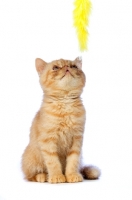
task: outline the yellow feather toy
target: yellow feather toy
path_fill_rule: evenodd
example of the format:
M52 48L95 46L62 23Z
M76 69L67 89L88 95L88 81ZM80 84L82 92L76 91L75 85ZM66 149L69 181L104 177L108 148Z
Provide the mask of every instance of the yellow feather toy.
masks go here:
M91 4L90 0L75 0L74 4L75 8L73 11L73 20L74 20L73 22L76 29L78 39L79 43L80 50L83 51L87 50L88 33L87 27L89 24L89 18L91 10Z

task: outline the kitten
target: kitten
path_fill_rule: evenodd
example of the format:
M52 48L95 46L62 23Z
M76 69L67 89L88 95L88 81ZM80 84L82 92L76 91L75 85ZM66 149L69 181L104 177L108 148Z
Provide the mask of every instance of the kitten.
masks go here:
M30 181L44 182L47 181L50 183L77 182L83 181L83 177L87 179L97 179L100 175L100 170L96 167L90 166L81 168L81 153L84 129L85 121L85 110L80 97L82 91L85 84L85 75L81 69L82 65L81 59L77 58L73 61L60 59L47 63L41 59L37 58L36 61L36 69L39 75L40 80L40 84L44 93L43 101L40 109L36 115L33 121L31 128L30 137L30 141L22 156L22 169L25 175L25 178Z

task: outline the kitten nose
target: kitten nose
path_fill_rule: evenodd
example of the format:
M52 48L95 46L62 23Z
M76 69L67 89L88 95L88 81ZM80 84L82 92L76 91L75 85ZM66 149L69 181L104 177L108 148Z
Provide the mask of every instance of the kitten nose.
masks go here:
M66 64L65 66L66 72L68 70L68 66Z

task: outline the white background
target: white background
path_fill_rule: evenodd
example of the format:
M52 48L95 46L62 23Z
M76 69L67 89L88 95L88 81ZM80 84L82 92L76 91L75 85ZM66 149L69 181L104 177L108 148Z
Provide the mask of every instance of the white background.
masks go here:
M33 1L25 0L0 0L0 200L26 200L73 199L105 200L110 199L114 200L121 199L132 200L132 98L132 0L92 0L93 9L90 18L88 51L84 53L80 53L72 18L73 0L31 0ZM29 140L29 129L33 118L40 106L42 99L42 92L38 82L38 76L35 69L34 62L35 58L39 57L48 62L52 60L61 58L68 59L73 59L82 54L83 59L83 69L86 75L87 81L82 97L87 113L87 117L83 149L84 163L97 165L102 170L102 175L98 181L84 181L83 183L69 184L60 184L52 185L48 183L33 183L27 182L23 179L23 175L20 168L21 156Z

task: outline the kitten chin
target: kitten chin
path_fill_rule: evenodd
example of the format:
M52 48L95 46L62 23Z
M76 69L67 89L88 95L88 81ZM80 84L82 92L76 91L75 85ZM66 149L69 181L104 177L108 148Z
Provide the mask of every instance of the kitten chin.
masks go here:
M82 70L82 61L78 58L73 61L67 60L62 59L53 61L49 63L46 62L41 59L36 59L36 69L38 73L40 79L40 83L44 93L43 100L40 109L33 120L30 131L30 138L29 143L24 152L22 156L22 169L26 179L30 181L42 182L57 183L69 182L70 183L79 182L83 181L83 178L88 179L98 179L100 175L100 170L96 167L92 166L88 166L84 167L80 170L81 155L85 122L86 115L84 107L80 96L82 92L85 85L85 75Z

